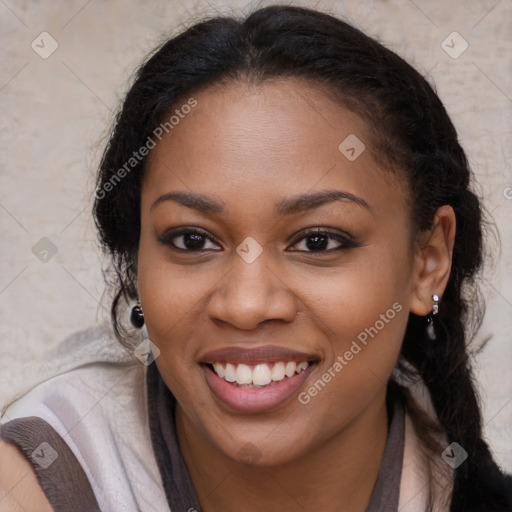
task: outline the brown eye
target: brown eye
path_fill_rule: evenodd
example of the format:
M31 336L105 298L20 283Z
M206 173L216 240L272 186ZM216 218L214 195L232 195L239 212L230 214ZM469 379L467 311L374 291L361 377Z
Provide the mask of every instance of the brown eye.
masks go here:
M158 237L158 241L163 244L169 246L174 249L187 252L195 252L207 250L211 250L213 248L208 246L208 242L217 245L214 239L201 230L188 228L183 228L181 229L169 231Z
M295 246L301 241L303 248L301 249L294 249L303 252L331 252L356 247L357 244L348 236L335 232L316 230L307 232L294 243ZM333 242L334 240L337 244Z

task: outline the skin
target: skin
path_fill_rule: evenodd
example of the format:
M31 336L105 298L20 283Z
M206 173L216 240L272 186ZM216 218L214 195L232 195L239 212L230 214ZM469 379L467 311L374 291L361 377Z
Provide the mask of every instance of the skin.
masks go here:
M53 512L53 509L45 495L30 464L27 459L16 446L10 443L0 440L0 512Z
M365 511L377 477L387 437L386 383L398 357L410 311L423 316L430 312L433 292L442 297L450 271L456 217L450 207L440 207L431 230L412 243L407 187L382 166L373 152L364 122L315 86L290 78L251 85L241 82L207 88L195 95L197 105L149 154L141 195L141 234L138 261L138 289L150 338L162 351L155 364L177 400L176 425L181 449L204 512L222 511L301 510ZM327 371L366 327L371 326L397 302L403 309L305 406L295 397L265 413L233 413L215 399L198 364L206 352L232 345L251 348L269 343L310 353L320 362L299 391L305 391ZM347 200L338 200L288 216L275 215L274 202L299 194L322 190L343 190L364 199L369 209ZM181 226L202 228L213 240L204 239L201 252L181 252L157 241L159 235ZM151 207L162 194L177 190L208 195L226 203L225 213L203 213L170 200ZM313 253L303 232L316 227L338 233L349 232L359 245L335 251L342 244L326 238L324 252ZM367 147L355 161L349 161L337 148L349 134L355 134ZM235 250L250 235L264 250L250 265ZM172 240L179 247L185 247L183 235ZM243 456L252 453L252 462Z

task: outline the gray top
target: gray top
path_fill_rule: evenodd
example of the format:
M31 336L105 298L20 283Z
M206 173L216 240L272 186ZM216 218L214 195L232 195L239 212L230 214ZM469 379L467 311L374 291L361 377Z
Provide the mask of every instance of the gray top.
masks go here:
M77 510L92 512L101 512L88 479L76 457L59 434L43 419L34 416L11 420L0 427L0 438L16 445L27 458L34 470L43 490L55 512L66 512ZM160 375L156 365L151 364L147 372L148 414L152 445L169 506L172 512L187 512L191 509L201 510L189 473L180 451L175 429L174 414L176 402ZM379 473L366 512L397 512L403 455L405 424L405 413L401 402L395 401L389 413L390 421L388 436ZM45 469L35 460L38 454L33 452L44 442L59 448L59 457L51 466Z

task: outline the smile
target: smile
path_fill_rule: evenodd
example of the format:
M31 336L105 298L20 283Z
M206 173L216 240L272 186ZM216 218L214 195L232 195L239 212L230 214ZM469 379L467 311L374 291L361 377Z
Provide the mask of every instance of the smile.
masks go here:
M299 392L304 382L319 363L318 358L314 355L274 346L266 346L257 348L235 347L231 346L207 354L201 359L200 364L209 388L218 404L232 412L245 413L254 413L268 411L281 405Z

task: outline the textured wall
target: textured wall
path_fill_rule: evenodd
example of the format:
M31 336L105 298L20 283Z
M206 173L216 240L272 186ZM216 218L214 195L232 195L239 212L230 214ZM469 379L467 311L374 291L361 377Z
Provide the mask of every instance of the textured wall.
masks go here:
M0 35L2 42L0 73L1 136L0 141L0 226L3 239L0 248L0 403L25 385L22 368L35 365L36 358L53 348L67 334L106 319L101 269L104 263L98 251L90 212L95 168L108 126L136 63L163 37L206 14L239 8L244 12L270 2L199 2L114 0L28 1L0 1ZM512 359L511 329L512 325L512 174L510 170L512 121L512 3L505 0L411 1L405 0L371 1L349 0L341 2L294 2L337 13L389 46L430 76L455 123L479 183L479 189L500 230L502 253L494 268L483 277L488 309L477 342L493 336L477 359L476 366L484 408L486 433L499 461L512 472L512 378L508 370ZM45 58L55 44L59 46L53 54Z

